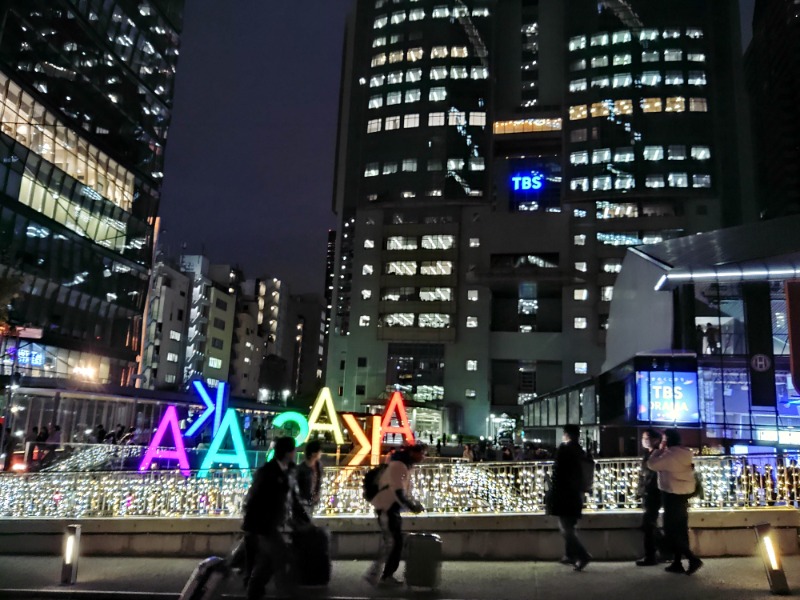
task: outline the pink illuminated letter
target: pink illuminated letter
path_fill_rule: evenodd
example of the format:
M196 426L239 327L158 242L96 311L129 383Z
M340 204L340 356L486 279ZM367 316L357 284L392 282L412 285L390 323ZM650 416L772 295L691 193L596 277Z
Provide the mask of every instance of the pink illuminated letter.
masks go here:
M154 460L171 459L177 459L182 474L188 477L190 473L190 467L179 425L176 408L175 406L168 406L164 415L147 449L139 467L139 471L147 471ZM160 448L164 437L169 428L173 439L174 450Z

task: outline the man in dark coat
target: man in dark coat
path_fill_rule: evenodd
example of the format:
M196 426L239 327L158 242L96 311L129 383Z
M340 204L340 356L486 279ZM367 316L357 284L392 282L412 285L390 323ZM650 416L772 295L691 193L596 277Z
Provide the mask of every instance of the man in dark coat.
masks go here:
M256 471L253 482L245 500L243 528L246 536L247 560L246 576L249 575L246 600L259 600L263 597L264 589L274 573L278 588L288 588L288 569L289 545L286 538L294 523L311 521L299 500L294 471L294 462L296 454L294 438L284 437L276 440L274 458Z
M662 501L661 493L658 487L657 473L647 466L647 462L651 456L653 451L659 447L662 438L661 433L651 428L642 433L642 445L645 451L642 460L639 491L644 511L643 515L642 528L644 536L644 557L636 562L636 566L651 566L659 564L656 557L657 545L663 540L663 535L658 526L659 513Z
M585 491L583 464L586 456L579 443L580 429L575 425L565 425L563 429L563 441L556 453L553 474L552 488L549 501L549 514L559 517L559 527L565 542L565 556L561 559L561 563L574 565L576 571L582 571L592 558L576 534L577 521L582 517L583 499Z

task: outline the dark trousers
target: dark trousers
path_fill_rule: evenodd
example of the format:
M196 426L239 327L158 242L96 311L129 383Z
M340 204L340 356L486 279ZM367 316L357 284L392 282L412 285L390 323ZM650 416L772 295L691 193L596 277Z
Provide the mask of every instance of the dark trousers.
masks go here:
M571 517L559 516L559 528L564 539L565 543L565 556L570 559L575 561L588 559L590 556L577 535L576 528L579 517Z
M264 595L265 588L274 574L278 590L285 589L288 585L289 546L281 533L277 530L268 534L247 534L246 542L247 546L247 565L246 570L249 575L246 598L250 600L261 600Z
M657 490L654 492L647 492L643 498L643 505L644 509L642 523L641 527L644 535L644 558L650 560L656 560L657 549L663 545L663 534L658 526L659 512L662 504L661 493Z
M370 574L376 574L380 572L382 578L390 577L398 570L403 547L402 526L402 518L400 514L400 506L396 504L391 508L385 511L377 511L377 517L381 533L381 538L379 556L373 563L368 572Z
M662 492L662 498L664 509L664 531L667 542L674 554L673 562L680 562L682 558L692 559L696 558L690 548L688 530L688 504L689 496Z

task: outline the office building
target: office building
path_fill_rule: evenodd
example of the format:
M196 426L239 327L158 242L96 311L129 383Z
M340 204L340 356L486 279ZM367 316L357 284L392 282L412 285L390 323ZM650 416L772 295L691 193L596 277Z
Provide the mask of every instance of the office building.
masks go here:
M0 9L0 276L20 280L20 293L11 311L15 322L44 330L42 339L22 346L17 354L17 369L25 376L75 378L120 384L128 383L137 372L136 357L139 352L161 183L182 23L182 0L144 0L135 3L107 2L56 3L43 0L9 0Z

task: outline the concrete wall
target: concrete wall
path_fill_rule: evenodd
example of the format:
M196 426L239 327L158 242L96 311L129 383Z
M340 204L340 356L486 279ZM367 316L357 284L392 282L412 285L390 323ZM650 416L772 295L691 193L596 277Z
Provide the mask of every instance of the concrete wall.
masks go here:
M0 553L23 554L59 554L62 550L62 536L66 523L82 523L81 554L111 556L193 556L224 555L230 550L239 534L240 519L224 518L172 519L166 518L132 518L128 519L86 519L82 520L24 519L0 521ZM563 545L555 518L542 515L490 515L409 517L404 520L404 531L437 533L443 537L445 558L451 560L555 560L563 554ZM730 511L697 511L690 514L691 545L701 557L748 556L755 553L756 541L752 526L769 521L775 529L775 537L783 554L798 554L798 528L800 524L800 511L786 508ZM581 535L591 553L599 560L628 560L640 557L642 550L641 513L637 511L588 514L580 521ZM374 519L366 517L320 517L316 522L332 531L332 556L337 559L373 557L378 550L378 536Z

